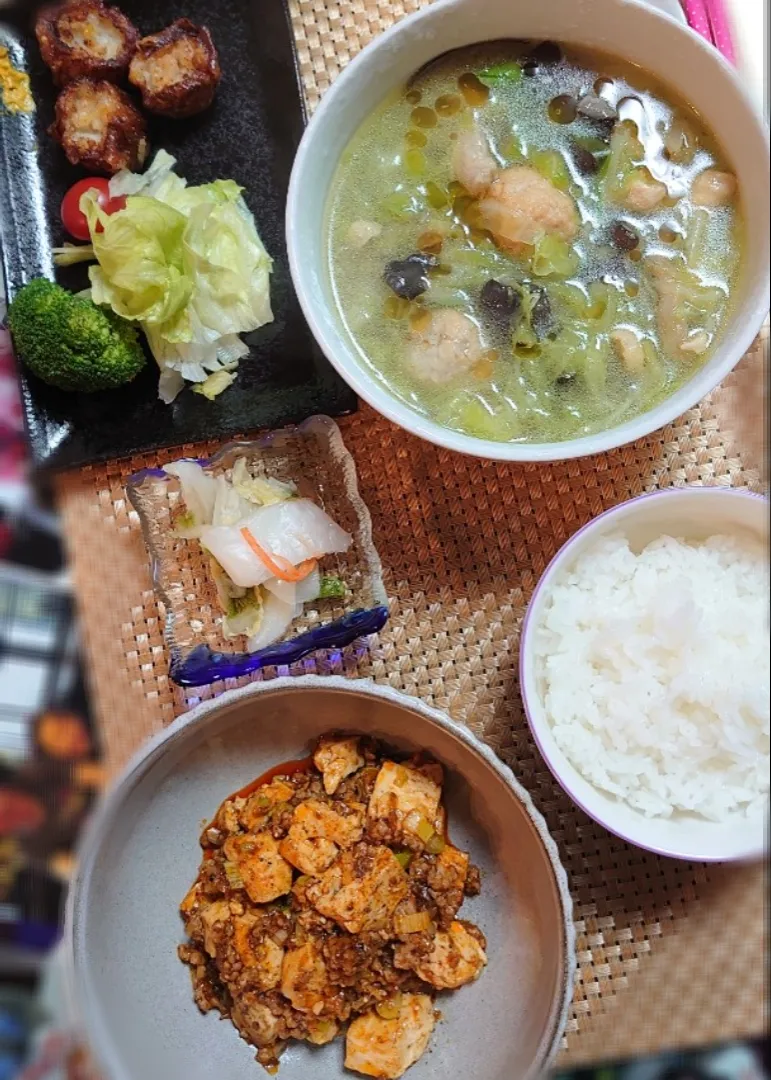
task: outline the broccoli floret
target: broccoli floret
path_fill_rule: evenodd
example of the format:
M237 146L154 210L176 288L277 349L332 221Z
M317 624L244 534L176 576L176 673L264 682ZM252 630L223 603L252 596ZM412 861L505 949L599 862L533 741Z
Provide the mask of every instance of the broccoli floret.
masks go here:
M146 359L134 327L107 309L98 308L90 299L74 295L43 277L32 281L20 290L8 309L8 324L19 356L42 381L66 391L94 392L118 387L132 380L144 365Z

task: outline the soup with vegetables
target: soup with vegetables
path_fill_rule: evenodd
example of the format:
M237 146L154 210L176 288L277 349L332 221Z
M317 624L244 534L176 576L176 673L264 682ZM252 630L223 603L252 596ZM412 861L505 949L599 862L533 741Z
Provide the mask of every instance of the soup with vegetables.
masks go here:
M397 397L436 422L471 435L499 441L534 442L565 440L608 429L645 411L690 378L712 352L728 312L741 249L741 224L736 180L697 115L638 69L598 54L560 48L553 43L497 42L450 52L420 71L363 124L342 157L332 187L327 221L330 274L340 314L362 358Z

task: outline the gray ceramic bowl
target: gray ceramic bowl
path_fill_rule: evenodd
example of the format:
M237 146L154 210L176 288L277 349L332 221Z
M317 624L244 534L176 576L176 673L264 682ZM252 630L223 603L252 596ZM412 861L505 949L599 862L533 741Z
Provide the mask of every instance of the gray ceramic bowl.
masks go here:
M483 895L465 904L462 912L480 925L488 937L490 964L478 982L440 1000L443 1019L437 1026L429 1053L407 1073L411 1080L442 1080L459 1075L481 1080L518 1080L541 1075L558 1047L571 997L575 961L570 899L556 847L529 796L495 755L464 728L418 701L369 682L311 676L253 684L196 707L151 742L128 768L95 817L85 843L67 915L72 990L92 1046L110 1080L260 1080L265 1074L233 1027L211 1014L202 1017L193 1003L189 975L175 955L183 929L176 909L198 870L200 828L224 798L276 763L303 756L314 739L328 729L343 728L383 738L398 749L424 749L448 767L446 793L452 837L483 870ZM280 1080L338 1080L355 1075L344 1070L342 1041L318 1050L293 1044L282 1059Z

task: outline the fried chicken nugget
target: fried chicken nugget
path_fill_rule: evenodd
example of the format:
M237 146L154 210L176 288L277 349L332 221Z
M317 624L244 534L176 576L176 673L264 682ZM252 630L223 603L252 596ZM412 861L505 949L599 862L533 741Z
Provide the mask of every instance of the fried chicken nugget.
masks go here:
M119 9L106 6L102 0L72 0L42 9L37 19L35 30L43 59L50 69L57 85L61 86L80 78L87 77L117 82L125 77L139 37L138 32L130 21Z
M129 68L129 80L141 93L144 107L150 112L176 118L188 117L203 111L211 104L221 77L221 71L217 52L208 29L183 18L158 33L140 40Z
M145 161L148 149L145 120L128 95L109 81L84 78L67 85L60 93L55 106L55 122L48 131L62 146L69 161L83 166L90 172L111 175L124 168L136 171Z

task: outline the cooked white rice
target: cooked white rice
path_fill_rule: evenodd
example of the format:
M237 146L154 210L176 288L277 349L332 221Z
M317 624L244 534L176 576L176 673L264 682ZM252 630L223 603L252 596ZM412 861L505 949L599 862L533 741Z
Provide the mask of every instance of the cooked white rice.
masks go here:
M737 813L753 816L766 811L769 788L769 628L767 556L763 546L749 535L737 538L717 536L697 545L664 536L636 555L622 536L603 538L554 584L534 640L536 671L542 699L557 742L576 769L590 782L647 815L666 817L685 811L720 822Z

